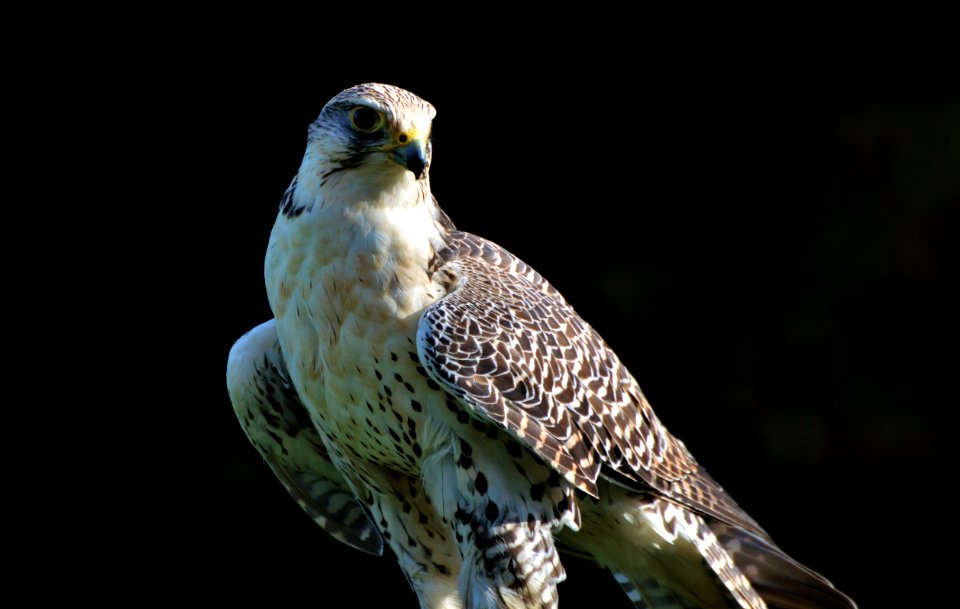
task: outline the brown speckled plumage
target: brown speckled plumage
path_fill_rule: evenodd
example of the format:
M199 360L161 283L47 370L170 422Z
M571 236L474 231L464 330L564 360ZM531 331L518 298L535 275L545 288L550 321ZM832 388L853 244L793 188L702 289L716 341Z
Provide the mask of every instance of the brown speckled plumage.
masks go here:
M657 419L632 376L598 334L576 314L559 293L535 271L500 247L472 234L453 231L448 236L447 247L437 254L436 271L457 276L456 287L446 297L426 310L419 323L418 346L427 369L452 392L458 393L473 410L503 426L545 459L580 490L597 497L596 480L602 468L642 490L652 487L669 498L762 535L756 523L716 484Z
M374 552L381 541L392 550L424 609L553 609L559 605L558 585L566 576L558 552L570 551L609 568L635 606L653 609L707 607L853 608L854 604L822 578L786 556L659 422L633 377L605 342L538 273L499 246L455 228L429 191L431 105L411 93L388 85L366 84L334 96L311 127L304 162L282 201L264 267L274 320L236 343L227 372L231 396L245 432L298 501L319 495L311 485L320 478L336 499L357 498L351 512L326 513L322 526L346 543ZM294 442L310 456L296 462L305 472L293 477L284 448ZM267 386L283 388L283 408L275 410Z

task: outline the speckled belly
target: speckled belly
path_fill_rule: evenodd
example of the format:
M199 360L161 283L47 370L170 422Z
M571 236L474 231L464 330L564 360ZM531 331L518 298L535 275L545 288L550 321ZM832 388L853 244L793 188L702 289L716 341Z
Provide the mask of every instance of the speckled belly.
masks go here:
M302 317L282 329L290 360L298 365L292 376L316 423L331 441L335 442L345 455L414 475L420 475L423 458L436 448L439 421L431 414L449 412L453 407L447 404L448 397L436 383L428 378L416 354L415 337L419 315L410 315L405 318L373 321L355 313L341 314L341 325L337 328L329 326L316 329ZM311 396L324 396L324 400L311 399Z
M409 473L419 474L424 451L424 428L428 414L443 404L443 396L437 385L427 377L418 359L415 344L416 319L398 321L392 332L380 332L371 327L361 329L359 325L345 324L338 347L327 355L328 376L326 387L328 425L349 453L367 460Z

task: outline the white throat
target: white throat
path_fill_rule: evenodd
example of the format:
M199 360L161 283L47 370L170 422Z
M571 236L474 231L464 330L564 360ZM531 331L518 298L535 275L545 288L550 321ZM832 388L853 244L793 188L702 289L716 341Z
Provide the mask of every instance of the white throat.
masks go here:
M325 175L305 157L293 195L295 207L304 207L304 212L296 217L279 216L272 240L280 250L299 252L288 258L284 269L268 266L268 283L281 286L294 275L316 286L318 282L326 287L332 301L325 303L342 320L349 310L366 310L371 316L403 318L420 310L443 296L428 274L428 268L436 250L442 247L444 229L436 220L436 211L427 180L416 180L413 174L385 159L370 159L361 166ZM304 274L303 262L313 271ZM296 269L289 264L296 260Z
M330 229L343 232L350 237L348 249L356 253L389 255L402 259L410 256L427 261L434 246L438 245L442 235L435 221L434 204L430 192L428 178L417 180L411 172L395 164L383 155L370 155L361 166L326 174L318 170L317 163L307 154L299 171L297 189L293 196L314 213L316 225L304 228L308 230Z

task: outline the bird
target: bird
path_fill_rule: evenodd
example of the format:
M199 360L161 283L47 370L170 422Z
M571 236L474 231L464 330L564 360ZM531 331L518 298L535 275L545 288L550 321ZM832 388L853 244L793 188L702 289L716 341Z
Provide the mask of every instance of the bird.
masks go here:
M552 609L559 606L558 584L567 579L561 556L578 556L609 570L635 608L853 609L857 605L822 576L791 558L720 486L658 419L635 379L607 343L538 272L496 243L457 229L430 191L434 105L403 88L368 82L335 94L310 126L303 161L281 201L265 257L264 278L273 318L247 332L229 351L226 388L245 435L299 505L330 535L349 546L378 556L390 549L423 609Z

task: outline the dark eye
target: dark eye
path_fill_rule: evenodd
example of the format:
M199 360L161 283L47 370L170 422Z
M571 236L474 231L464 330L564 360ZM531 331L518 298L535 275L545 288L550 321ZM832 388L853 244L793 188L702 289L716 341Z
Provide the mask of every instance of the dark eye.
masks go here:
M374 110L366 107L357 107L350 111L350 120L352 125L357 131L364 132L372 132L379 128L382 124L382 118L380 114Z

